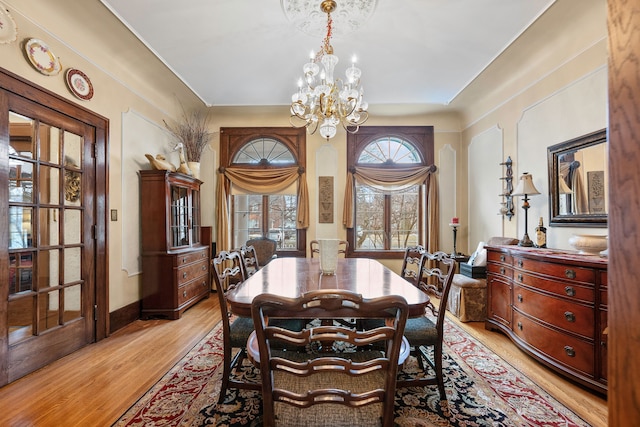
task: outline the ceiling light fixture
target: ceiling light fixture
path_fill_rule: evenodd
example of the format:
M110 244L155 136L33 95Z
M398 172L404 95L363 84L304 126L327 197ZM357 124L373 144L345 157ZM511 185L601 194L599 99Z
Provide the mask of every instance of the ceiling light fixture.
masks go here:
M335 11L337 5L334 0L323 0L320 5L320 9L327 14L327 31L321 50L317 53L311 52L310 61L303 66L304 77L298 81L298 91L292 95L291 114L290 123L296 127L305 126L310 134L314 134L319 128L321 136L328 140L336 135L337 127L340 123L347 132L355 133L368 118L368 104L363 99L363 89L360 84L361 70L355 66L356 58L352 59L352 65L346 69L346 81L333 77L334 69L339 59L333 52L331 41L333 23L331 13Z

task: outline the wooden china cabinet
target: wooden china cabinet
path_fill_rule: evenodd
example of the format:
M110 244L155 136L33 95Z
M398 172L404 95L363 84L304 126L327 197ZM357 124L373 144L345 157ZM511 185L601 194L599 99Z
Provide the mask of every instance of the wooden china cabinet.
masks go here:
M202 182L192 177L183 174L161 170L140 170L142 267L143 271L142 286L143 294L141 314L143 318L156 317L179 319L185 310L210 294L210 258L211 238L210 227L203 228L210 232L203 232L200 220L200 186Z

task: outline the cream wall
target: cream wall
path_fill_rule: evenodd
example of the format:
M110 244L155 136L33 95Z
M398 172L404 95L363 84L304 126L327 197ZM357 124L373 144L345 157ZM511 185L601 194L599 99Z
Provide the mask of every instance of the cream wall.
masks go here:
M474 250L478 241L495 235L494 218L501 201L495 186L486 177L504 171L498 163L511 155L514 171L514 189L522 172L532 173L534 183L541 194L530 199L528 234L533 237L539 216L548 226L549 218L547 161L547 147L607 127L607 49L606 0L586 0L579 3L559 0L550 9L554 14L546 13L466 90L451 105L462 107L462 141L467 150L460 166L465 172L469 186L465 190L475 194L465 194L464 200L470 200L465 210L468 216L480 216L473 230L467 230L468 250ZM606 228L560 227L547 227L548 247L570 249L568 239L574 233L607 234ZM524 218L521 196L515 199L515 217L511 220L501 219L503 235L520 238L524 235ZM478 211L476 201L493 200L494 210ZM476 149L475 145L483 143L484 149ZM480 186L472 184L486 181L486 185ZM488 133L491 141L483 141Z

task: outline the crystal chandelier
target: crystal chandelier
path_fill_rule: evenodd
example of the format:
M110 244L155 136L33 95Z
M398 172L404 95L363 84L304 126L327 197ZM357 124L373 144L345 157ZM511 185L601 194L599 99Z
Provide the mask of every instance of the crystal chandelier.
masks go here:
M322 12L327 13L327 32L320 51L316 54L311 53L310 61L303 66L304 77L298 81L298 90L292 97L290 123L296 127L305 126L310 134L314 134L319 128L320 135L328 140L336 135L337 128L339 124L348 132L353 133L357 132L360 126L368 119L367 102L363 100L363 89L360 84L361 70L355 66L355 56L353 60L351 66L347 68L345 82L339 78L334 79L334 69L339 59L334 53L331 45L332 27L332 19L331 14L337 7L335 0L323 0L320 6Z

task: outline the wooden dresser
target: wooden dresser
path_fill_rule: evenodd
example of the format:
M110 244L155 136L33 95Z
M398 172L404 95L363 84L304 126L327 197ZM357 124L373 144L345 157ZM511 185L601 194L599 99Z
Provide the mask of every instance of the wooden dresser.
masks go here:
M524 248L516 246L488 246L487 251L487 288L488 292L486 329L503 331L515 344L541 362L562 374L601 393L607 393L607 258L591 255L580 255L575 252L549 249Z
M144 170L140 172L141 184L140 190L141 198L142 262L143 273L142 282L143 297L142 302L142 318L163 317L171 319L178 319L185 310L197 302L210 295L210 264L211 228L200 226L200 181L190 176L166 171L152 170Z

